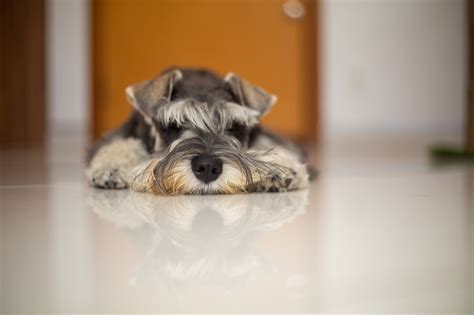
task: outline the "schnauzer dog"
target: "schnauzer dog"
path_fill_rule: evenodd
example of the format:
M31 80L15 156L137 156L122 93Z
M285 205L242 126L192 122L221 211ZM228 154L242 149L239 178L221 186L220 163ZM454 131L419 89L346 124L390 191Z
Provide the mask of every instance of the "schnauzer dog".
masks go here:
M302 151L296 146L263 129L259 124L260 118L268 113L277 98L230 72L223 80L208 70L172 69L164 72L156 78L126 87L126 96L135 109L126 123L100 140L91 150L88 157L87 180L95 187L110 189L120 189L130 187L135 190L160 194L231 194L249 192L282 192L304 188L308 185L309 173Z

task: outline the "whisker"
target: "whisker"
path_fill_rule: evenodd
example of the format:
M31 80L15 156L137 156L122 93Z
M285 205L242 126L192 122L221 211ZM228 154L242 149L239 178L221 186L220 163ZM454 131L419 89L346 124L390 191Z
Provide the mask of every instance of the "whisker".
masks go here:
M191 194L220 193L228 193L251 192L256 190L256 186L274 173L290 173L291 169L272 161L267 160L269 156L275 154L275 149L269 149L262 151L244 151L240 143L233 138L206 134L198 134L200 135L187 138L174 143L173 147L165 150L153 161L134 177L134 181L143 181L141 177L150 177L147 181L149 191L159 194L170 194L175 195L180 193ZM193 157L203 154L213 154L219 157L224 163L232 166L236 173L218 185L192 186L187 176L194 176L185 172L191 172L190 166L183 169L183 163L190 163Z

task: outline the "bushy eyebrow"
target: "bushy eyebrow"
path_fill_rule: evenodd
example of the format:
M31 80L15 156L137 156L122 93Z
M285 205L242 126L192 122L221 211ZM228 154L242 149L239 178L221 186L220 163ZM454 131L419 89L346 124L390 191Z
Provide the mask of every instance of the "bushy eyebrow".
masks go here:
M218 115L221 119L220 124L226 126L230 125L231 122L238 122L244 125L249 126L256 125L254 124L258 123L259 112L250 108L235 103L227 102L222 105L216 108L219 112Z
M207 103L192 103L185 100L179 100L181 101L172 102L160 107L157 113L157 118L162 124L166 126L170 123L175 123L179 126L189 123L195 126L196 128L204 130L212 128L212 123L211 116L208 114L209 110Z
M156 119L166 126L171 123L175 123L179 126L189 124L201 130L206 131L217 132L229 126L233 123L237 122L247 126L252 126L258 123L259 112L238 104L227 102L211 106L206 103L198 103L193 100L188 100L184 99L164 105L158 110Z

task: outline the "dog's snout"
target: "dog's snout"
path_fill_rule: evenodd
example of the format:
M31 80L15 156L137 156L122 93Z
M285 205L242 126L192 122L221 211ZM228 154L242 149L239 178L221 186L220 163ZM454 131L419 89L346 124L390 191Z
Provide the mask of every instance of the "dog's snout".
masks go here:
M222 173L223 168L223 164L221 160L215 157L206 155L195 156L191 161L192 170L196 177L200 180L206 183L212 182L218 178Z

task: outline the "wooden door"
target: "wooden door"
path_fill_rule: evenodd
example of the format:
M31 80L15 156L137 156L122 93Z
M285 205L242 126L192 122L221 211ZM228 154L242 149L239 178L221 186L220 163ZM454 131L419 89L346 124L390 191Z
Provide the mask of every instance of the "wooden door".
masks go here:
M93 72L94 86L93 130L95 137L119 125L132 109L125 100L124 89L129 84L151 78L163 69L171 66L204 67L212 69L223 75L231 71L277 95L279 100L273 110L264 120L265 125L282 134L300 140L311 140L316 137L317 93L316 0L95 0L93 4ZM298 6L302 6L304 14L298 18ZM286 15L283 8L286 3Z
M467 113L466 126L466 150L474 152L474 0L470 0L467 2L468 20L468 57L469 69L468 92L468 101L466 115Z
M0 148L40 148L44 145L45 123L45 27L45 0L0 0Z

